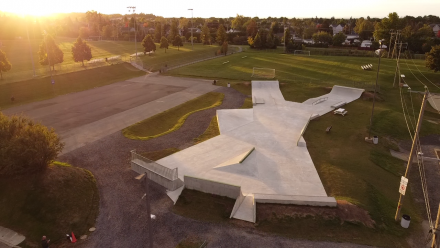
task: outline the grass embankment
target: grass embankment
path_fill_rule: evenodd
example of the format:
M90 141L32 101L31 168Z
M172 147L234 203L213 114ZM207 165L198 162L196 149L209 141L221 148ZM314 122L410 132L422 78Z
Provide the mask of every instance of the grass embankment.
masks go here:
M299 215L292 217L281 215L266 221L257 218L259 229L292 237L300 237L310 239L340 241L391 247L408 246L405 239L409 234L421 233L421 212L424 208L416 204L409 189L402 212L411 215L412 221L409 229L404 229L393 220L399 195L398 191L400 176L404 174L405 163L390 156L389 149L397 149L392 140L406 140L410 139L402 112L399 89L392 87L395 69L395 60L382 59L379 80L381 88L380 99L376 103L373 121L372 135L379 135L379 145L373 145L365 142L364 138L368 135L368 130L372 104L372 94L366 94L359 99L343 107L349 112L345 117L328 114L310 122L304 136L310 154L328 195L340 200L345 200L367 211L375 223L374 228L367 228L363 225L324 219ZM172 75L191 76L220 79L220 84L230 82L232 87L247 95L251 95L251 88L246 81L251 80L252 67L276 68L276 79L280 81L280 88L286 100L299 102L326 94L330 91L329 87L335 84L353 87L357 87L352 81L374 83L376 79L377 58L359 57L299 56L253 51L247 51L242 54L229 56L213 61L209 61L170 71ZM405 81L414 90L423 91L423 87L411 72L415 73L419 79L423 78L418 70L434 83L440 83L438 75L426 69L423 61L401 60L401 73L406 75ZM403 97L409 106L409 111L414 124L413 107L417 118L423 96L414 93L410 96L407 91L403 90ZM423 120L421 135L440 134L440 126ZM438 112L428 106L424 117L439 121ZM360 65L373 64L374 69L370 71L362 71ZM312 229L306 229L310 226L317 228L321 226L326 228L317 232ZM437 90L432 84L425 80L432 91ZM329 126L333 126L331 132L327 134L324 130ZM223 60L230 60L228 64L222 65ZM301 232L307 230L311 232Z
M214 116L211 120L210 124L203 134L193 140L197 144L207 140L216 136L220 135L220 133L218 125L218 121L217 116Z
M195 43L193 50L190 43L184 43L184 46L179 49L171 45L165 54L164 49L157 49L155 53L150 56L139 56L143 62L145 67L153 71L157 71L167 63L168 67L214 56L215 51L219 50L219 46L214 45L212 46ZM3 45L2 48L12 65L12 70L3 74L4 80L0 81L0 84L15 82L32 78L33 74L32 60L29 51L29 41L25 40L2 40ZM89 41L87 42L91 48L93 59L103 58L107 58L120 55L124 61L129 61L129 55L135 54L135 46L134 42L122 41L109 41ZM80 69L81 63L75 63L71 54L71 49L77 38L55 38L55 42L57 43L64 54L63 63L55 65L55 74L61 74ZM40 65L38 53L39 46L42 40L31 40L32 55L37 76L39 77L49 75L48 65ZM138 52L141 52L143 48L139 41L138 46ZM88 66L86 60L84 65ZM159 48L160 44L155 44Z
M131 139L146 140L162 136L177 130L183 125L187 117L193 113L218 106L223 102L224 94L216 92L210 92L180 105L165 111L135 124L124 129L122 132L124 136Z
M53 77L55 84L51 85L51 77L39 78L8 84L4 84L0 85L0 109L37 101L48 99L60 95L87 90L121 81L140 76L145 75L145 72L138 70L126 63L120 64L63 74L64 75L56 75ZM10 96L14 96L15 100L13 103Z
M26 239L20 246L23 247L38 247L42 236L45 235L50 239L52 245L59 245L65 242L65 234L74 232L77 238L84 234L88 234L88 229L94 226L98 214L99 204L99 197L95 179L93 175L87 170L71 166L64 163L54 163L43 174L24 175L11 178L2 178L0 181L0 198L2 202L0 205L0 225L11 229L25 235Z

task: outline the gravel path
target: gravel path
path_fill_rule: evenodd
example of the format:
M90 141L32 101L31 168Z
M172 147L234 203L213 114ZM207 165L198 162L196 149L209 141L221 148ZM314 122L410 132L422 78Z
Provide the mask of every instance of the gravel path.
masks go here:
M178 131L147 141L130 140L124 137L121 132L117 132L62 156L60 160L90 170L96 177L100 194L100 211L96 225L97 229L85 242L81 242L75 246L82 247L106 248L113 247L146 247L148 240L146 208L145 200L141 198L144 193L138 181L133 178L138 175L130 169L130 150L154 151L172 147L184 148L192 145L192 139L203 133L208 126L217 109L232 108L240 108L246 96L230 88L221 87L215 91L225 93L225 98L222 105L216 108L198 112L190 116ZM201 222L173 214L170 210L172 202L165 193L165 189L158 185L153 185L151 189L152 213L158 217L153 222L154 243L156 247L174 247L183 239L189 236L197 236L208 241L208 247L349 247L363 247L356 245L348 244L294 240L267 234L255 230L252 224L229 225Z

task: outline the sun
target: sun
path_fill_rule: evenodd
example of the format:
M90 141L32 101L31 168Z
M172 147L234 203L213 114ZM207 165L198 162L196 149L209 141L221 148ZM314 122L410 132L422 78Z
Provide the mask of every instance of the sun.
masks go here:
M53 9L45 7L46 6L41 6L34 4L23 4L19 6L18 6L11 4L9 6L5 6L4 10L3 11L19 15L26 16L28 15L33 16L39 17L48 15L53 14Z

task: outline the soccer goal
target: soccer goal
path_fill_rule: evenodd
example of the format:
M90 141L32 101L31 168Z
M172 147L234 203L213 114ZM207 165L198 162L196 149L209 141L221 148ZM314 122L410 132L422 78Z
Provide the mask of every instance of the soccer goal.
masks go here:
M295 50L294 52L294 56L295 55L310 56L310 51L300 50Z
M258 68L254 67L253 70L252 76L250 77L263 78L267 78L271 79L275 78L275 69L265 68Z

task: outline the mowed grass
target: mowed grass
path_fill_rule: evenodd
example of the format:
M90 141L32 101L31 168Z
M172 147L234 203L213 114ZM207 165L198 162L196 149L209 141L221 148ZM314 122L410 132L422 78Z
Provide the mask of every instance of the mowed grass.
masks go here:
M421 212L425 210L422 205L416 204L412 198L412 194L409 189L402 212L411 215L412 221L409 229L404 229L393 220L399 195L398 191L400 176L404 174L405 163L390 156L389 149L397 149L392 140L406 140L410 139L403 115L399 87L393 87L393 83L396 64L395 60L382 59L379 77L379 84L381 88L375 108L372 131L372 135L379 135L379 145L373 145L365 142L364 138L368 135L368 130L372 104L371 94L366 94L359 99L343 107L349 112L345 117L330 113L310 122L304 136L309 152L328 195L340 200L345 200L366 210L376 223L374 228L367 228L363 226L311 218L283 219L276 225L259 222L264 230L292 237L298 237L321 240L330 240L392 247L401 246L408 246L405 239L409 235L421 232ZM299 56L253 51L246 52L173 70L169 74L179 76L201 77L220 80L221 84L231 83L232 87L247 95L251 94L250 82L253 67L272 68L276 69L276 80L280 80L280 88L286 100L299 102L328 93L334 84L354 87L353 81L375 83L378 58L361 57ZM440 83L440 75L427 70L422 60L401 60L401 73L406 75L405 82L414 90L423 91L423 85L417 79L428 85L429 89L434 92L440 92L434 84ZM407 103L414 127L423 96L415 93L410 94L403 88L402 97ZM421 135L440 134L440 126L423 120ZM302 235L295 230L302 230L307 226L325 226L328 231L322 230L313 234ZM424 116L433 120L440 120L440 115L428 105ZM360 65L373 64L373 71L362 71ZM330 133L324 132L329 125L333 127ZM408 188L419 187L415 181ZM222 62L230 60L228 64L222 65Z
M218 121L217 116L214 116L211 120L211 121L208 127L203 134L193 140L197 144L207 140L216 136L220 135L220 133L218 125Z
M0 81L0 85L32 78L33 74L32 57L38 78L49 74L48 65L40 65L39 61L38 52L42 40L30 40L30 46L28 40L24 39L16 40L3 40L0 49L4 51L12 65L12 69L8 72L2 74L4 79ZM211 46L198 44L194 44L193 50L190 43L184 43L184 46L179 48L172 46L167 49L166 54L164 49L159 49L160 44L156 44L157 49L155 53L150 56L140 56L145 68L155 71L166 65L169 67L196 60L214 56L214 52L218 50L218 46ZM92 59L101 58L108 58L114 56L120 55L125 62L129 61L129 55L134 54L136 49L134 42L124 41L109 41L87 41L91 48L93 57ZM64 62L55 66L55 74L61 74L75 70L81 70L81 63L74 62L71 51L72 46L76 39L72 38L55 38L56 42L64 54ZM141 42L137 42L137 51L142 53L143 49Z
M53 78L55 82L52 86L50 77L39 78L8 84L4 84L0 85L0 110L6 108L14 106L47 99L60 95L87 90L121 81L140 76L145 75L145 72L136 69L128 63L124 63L122 64L114 65L69 73L61 75L55 75ZM15 100L11 101L12 95Z
M94 177L89 171L62 163L56 163L48 168L43 174L37 175L25 175L8 178L2 178L0 181L0 198L2 202L0 205L0 226L4 226L22 234L26 237L25 241L19 247L40 247L41 236L45 235L51 240L51 244L57 246L66 243L65 234L73 232L77 238L85 234L89 235L88 229L95 226L95 221L98 215L99 201L98 191Z
M180 105L153 116L149 118L123 129L122 133L126 137L132 139L146 140L158 137L170 133L179 129L183 124L188 116L196 112L218 106L221 104L224 97L224 94L216 92L210 92Z

